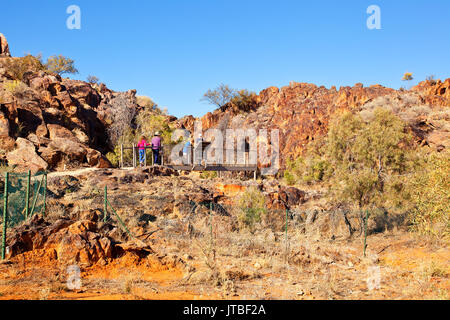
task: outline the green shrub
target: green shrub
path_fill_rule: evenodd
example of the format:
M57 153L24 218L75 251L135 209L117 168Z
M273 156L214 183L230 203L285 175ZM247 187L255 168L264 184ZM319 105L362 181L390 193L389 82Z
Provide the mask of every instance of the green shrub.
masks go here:
M248 228L252 233L254 230L255 224L261 222L261 215L266 213L265 204L265 197L263 193L254 187L249 187L241 196L237 198L236 202L236 206L238 210L238 218L239 224L244 228Z
M309 183L319 182L323 181L329 174L329 162L315 155L309 155L305 158L303 157L299 157L293 160L288 160L286 164L286 169L284 172L284 177L285 181L288 185L292 185L300 183L304 183L311 184Z
M45 65L46 69L50 72L55 73L59 75L68 74L75 74L79 71L75 68L74 64L74 60L70 59L61 55L57 55L59 56L52 56L47 59L47 63Z
M413 225L413 230L423 235L428 235L443 239L450 240L450 175L449 171L450 165L450 151L447 150L441 153L434 153L423 158L422 163L421 170L417 172L412 180L410 188L413 202L414 201L415 207L411 213L411 221Z
M218 172L216 171L202 171L200 174L200 178L203 179L213 179L218 177Z
M236 106L238 110L245 112L247 112L254 108L256 105L256 94L253 92L252 92L245 89L239 91L235 94L231 100L231 103Z
M231 103L238 110L244 111L248 111L256 105L256 95L255 93L245 89L239 90L233 89L228 85L222 84L213 90L209 89L203 96L202 100L206 101L218 107L221 107L227 104Z
M114 167L119 167L120 161L120 150L117 150L117 146L114 151L115 152L110 152L106 154L106 157Z
M23 57L19 58L5 58L4 63L6 70L10 77L14 80L22 81L25 73L30 71L32 72L45 71L45 67L42 62L41 55L35 56L29 54Z

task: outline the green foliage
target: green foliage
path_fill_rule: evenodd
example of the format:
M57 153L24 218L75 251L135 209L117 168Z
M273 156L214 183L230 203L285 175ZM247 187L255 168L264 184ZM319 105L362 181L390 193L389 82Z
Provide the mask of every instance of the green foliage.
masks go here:
M200 178L203 179L213 179L218 177L218 172L216 171L202 171L200 174Z
M45 71L45 67L42 62L42 59L40 55L34 56L29 54L25 56L20 58L6 58L4 64L8 74L14 80L22 81L25 73L30 71L32 72Z
M241 227L248 228L252 233L254 230L255 224L261 222L261 215L266 213L265 198L264 194L255 187L249 187L241 196L236 199L236 206L238 210L238 220L241 226Z
M402 80L403 81L410 81L414 79L413 76L413 74L409 72L407 72L403 75Z
M360 210L384 206L399 207L409 200L405 188L406 176L416 164L411 152L412 138L407 132L406 124L390 111L378 107L373 113L371 118L366 122L358 115L347 112L332 120L330 124L327 136L311 145L304 158L298 158L287 162L287 169L285 173L285 179L288 184L322 182L328 185L331 197L334 202L353 206Z
M434 153L430 155L424 156L421 165L421 170L415 174L410 187L412 200L414 201L415 207L412 211L411 218L414 230L423 235L429 235L443 239L450 240L450 151L447 150L441 153Z
M74 64L74 60L70 59L61 55L57 55L59 56L52 56L47 59L47 63L45 65L48 71L61 75L64 74L75 74L79 71L75 68Z
M245 89L237 91L237 92L233 97L230 102L234 105L237 106L237 109L243 111L250 111L251 107L255 105L255 100L256 94L253 92L252 92Z
M232 88L228 85L222 84L217 87L218 88L212 89L210 89L206 92L201 100L207 101L209 103L218 106L216 107L221 107L229 102L235 97L237 93L235 89Z
M326 156L332 170L331 189L336 198L356 205L359 209L393 204L393 200L398 199L396 205L400 205L399 200L403 198L404 184L404 176L414 164L411 158L410 149L412 138L407 132L405 123L391 112L378 107L374 112L374 118L368 123L364 122L359 116L348 113L339 118L332 121L327 138Z
M308 184L322 181L328 176L329 172L329 162L317 155L313 155L311 151L306 158L302 157L299 157L295 159L288 159L286 165L286 169L284 172L284 179L288 185L293 185L297 183L306 183Z
M143 110L141 110L135 119L136 125L136 129L134 129L129 126L124 127L122 134L118 137L117 142L114 147L114 151L107 154L107 157L114 166L118 166L120 159L120 145L130 146L134 143L137 143L139 139L142 135L146 136L149 143L151 139L156 132L160 133L162 140L164 146L170 146L176 143L170 140L174 129L169 126L167 116L164 111L160 110L151 100L144 99L139 102L141 103L145 103ZM124 150L124 162L128 163L132 161L133 155L131 150ZM150 161L152 154L150 150L147 150L147 159ZM166 149L164 150L167 152L170 150Z
M120 161L120 146L116 146L113 152L110 152L106 154L106 157L114 167L119 167ZM127 160L129 160L128 158Z
M3 84L4 89L14 95L14 96L26 90L27 86L22 82L18 80L14 80L10 81L5 81Z
M141 135L146 135L148 139L153 136L156 132L160 132L162 140L164 145L168 145L172 144L171 137L173 130L168 124L167 117L164 112L152 106L145 108L140 112L136 118L137 128L135 137L137 138Z
M231 103L235 106L240 110L248 111L249 107L253 105L255 101L256 93L252 92L245 89L239 90L234 89L227 85L222 84L213 90L209 89L203 96L202 100L209 102L211 104L221 107L229 103Z

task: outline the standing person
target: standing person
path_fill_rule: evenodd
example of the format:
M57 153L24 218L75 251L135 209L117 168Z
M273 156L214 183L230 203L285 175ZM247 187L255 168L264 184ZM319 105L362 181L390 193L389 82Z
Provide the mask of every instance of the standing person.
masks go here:
M192 168L192 172L194 170L196 165L201 165L203 161L203 136L201 132L196 140L195 138L194 151L194 159Z
M160 153L161 147L161 141L160 132L157 131L152 139L151 143L152 147L152 150L154 158L154 164L161 165L161 157Z
M193 140L192 138L188 138L183 148L183 164L191 164L191 160L192 148Z
M139 140L139 142L137 146L139 147L139 156L140 166L143 168L146 157L146 147L150 146L151 145L147 143L146 138L145 136L141 136Z

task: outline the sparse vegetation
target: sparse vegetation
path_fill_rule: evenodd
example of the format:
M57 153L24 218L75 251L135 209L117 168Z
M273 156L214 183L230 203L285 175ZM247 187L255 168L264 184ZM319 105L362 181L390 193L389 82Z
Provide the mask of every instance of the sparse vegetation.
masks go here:
M26 91L28 87L22 82L18 80L11 80L13 81L8 81L4 82L3 86L6 91L10 93L15 97L17 97L23 95L25 91Z
M22 81L25 73L30 71L32 72L45 71L46 69L42 61L42 57L40 55L34 56L29 54L25 56L18 58L6 58L4 64L8 74L12 80Z
M59 56L52 56L48 58L46 63L45 66L48 71L59 75L68 74L74 74L78 73L78 71L75 67L74 65L75 61L62 55L57 55Z
M448 151L427 154L414 146L407 124L420 115L427 116L432 112L425 106L414 106L407 109L412 115L408 115L401 109L387 109L371 106L362 110L361 115L348 113L334 119L330 124L328 135L310 146L305 156L287 161L287 168L284 174L285 181L289 184L320 183L328 187L330 200L334 202L350 206L360 212L367 209L373 212L378 208L387 208L392 212L408 212L414 230L420 234L449 239L450 229L450 191L450 183L448 171L450 158ZM402 119L392 113L397 112Z
M238 210L238 219L240 224L242 228L248 228L252 233L255 229L255 224L261 222L262 215L266 213L265 197L263 193L253 186L244 191L241 196L237 198L236 202L236 206Z
M209 89L204 95L202 99L203 100L209 103L218 107L220 107L226 104L232 100L237 94L236 90L230 87L229 85L221 84L215 89Z
M248 111L251 106L255 103L254 99L256 95L254 92L249 91L245 89L239 90L234 89L227 85L221 84L215 89L209 89L204 95L202 99L207 102L218 107L221 107L229 103L233 104L235 106L240 110Z
M99 80L99 78L95 76L89 75L87 78L87 82L88 82L93 85L96 84L98 84Z
M409 72L407 72L403 75L402 80L403 81L410 81L414 79L413 76L413 74Z
M411 182L410 188L415 206L411 213L411 218L414 230L423 235L430 235L442 239L450 240L450 175L449 171L450 165L450 153L448 150L441 153L434 153L423 157L421 163L421 170L417 172Z

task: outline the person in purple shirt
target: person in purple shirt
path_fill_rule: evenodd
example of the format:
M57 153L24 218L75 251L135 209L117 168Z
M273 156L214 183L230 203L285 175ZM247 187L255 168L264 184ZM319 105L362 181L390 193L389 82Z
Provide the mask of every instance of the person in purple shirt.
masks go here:
M159 131L158 133L157 131L151 141L152 150L154 158L154 164L161 165L161 158L160 154L161 148L161 139Z

